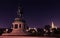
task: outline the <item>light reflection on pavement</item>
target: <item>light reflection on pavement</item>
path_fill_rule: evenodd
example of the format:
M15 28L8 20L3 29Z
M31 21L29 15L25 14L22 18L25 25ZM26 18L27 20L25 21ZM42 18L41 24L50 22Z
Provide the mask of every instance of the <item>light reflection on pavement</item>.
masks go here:
M56 37L38 37L26 36L0 36L0 38L58 38Z

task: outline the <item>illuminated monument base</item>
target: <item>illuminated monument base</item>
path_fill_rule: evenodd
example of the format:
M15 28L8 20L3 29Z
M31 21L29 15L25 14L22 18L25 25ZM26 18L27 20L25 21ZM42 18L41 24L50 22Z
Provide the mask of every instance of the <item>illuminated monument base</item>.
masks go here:
M26 32L22 31L19 29L15 29L10 33L4 33L1 35L28 35Z
M4 35L28 35L28 33L24 30L27 28L23 28L26 26L23 25L25 25L24 21L23 23L21 19L20 21L20 18L15 18L14 22L12 23L13 27L12 28L12 32L10 33L6 33L8 32L1 34Z

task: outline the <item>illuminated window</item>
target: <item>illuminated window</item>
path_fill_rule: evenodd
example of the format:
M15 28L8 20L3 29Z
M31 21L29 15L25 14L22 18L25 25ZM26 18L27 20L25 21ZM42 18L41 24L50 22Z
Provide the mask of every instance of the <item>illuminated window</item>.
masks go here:
M15 28L18 28L18 24L15 24Z
M21 24L19 24L20 29L21 28Z

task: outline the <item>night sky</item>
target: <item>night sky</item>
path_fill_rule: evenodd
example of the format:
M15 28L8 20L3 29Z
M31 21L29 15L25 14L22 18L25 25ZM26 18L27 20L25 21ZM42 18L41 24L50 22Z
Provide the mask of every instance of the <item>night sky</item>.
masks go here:
M60 27L60 2L56 0L20 0L22 1L22 5L24 9L23 8L23 13L24 19L25 19L28 26L30 27L43 28L45 24L46 25L48 24L51 25L52 20L56 26L59 27ZM3 1L0 0L0 27L8 27L8 29L11 25L11 24L14 20L15 17L16 19L18 7L18 0L1 0Z

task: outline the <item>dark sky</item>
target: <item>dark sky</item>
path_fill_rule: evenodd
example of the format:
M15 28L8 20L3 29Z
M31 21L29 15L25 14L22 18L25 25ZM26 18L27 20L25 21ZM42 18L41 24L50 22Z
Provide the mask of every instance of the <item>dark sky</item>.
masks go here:
M45 27L43 26L47 24L51 25L52 20L56 26L59 27L60 23L60 2L56 0L20 0L22 1L22 5L24 9L23 8L24 19L25 19L28 26L31 27L38 27L36 28L40 27L39 28ZM1 0L3 1L0 0L0 26L3 27L10 27L10 26L14 19L17 15L18 5L18 0Z

